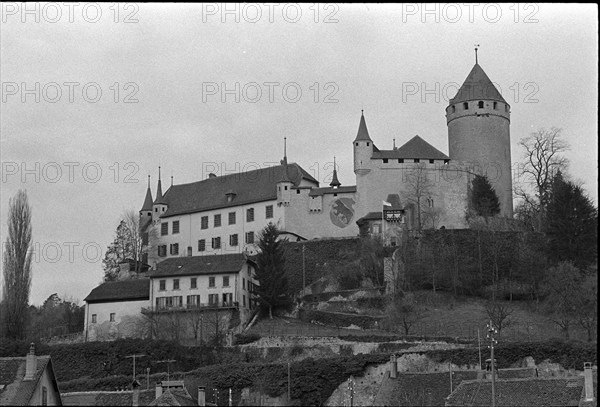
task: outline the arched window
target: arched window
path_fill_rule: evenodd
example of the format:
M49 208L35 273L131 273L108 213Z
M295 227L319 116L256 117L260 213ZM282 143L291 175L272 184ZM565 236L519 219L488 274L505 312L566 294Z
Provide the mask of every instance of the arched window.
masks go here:
M484 108L484 103L483 101L479 101L478 104L478 108Z

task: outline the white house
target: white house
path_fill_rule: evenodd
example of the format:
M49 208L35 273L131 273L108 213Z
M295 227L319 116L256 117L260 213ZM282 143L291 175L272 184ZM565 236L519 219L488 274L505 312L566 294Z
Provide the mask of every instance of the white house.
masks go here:
M85 330L85 340L90 341L145 336L147 329L146 323L141 312L142 308L150 306L150 280L145 278L106 282L95 288L91 292L85 299L86 307L84 324Z

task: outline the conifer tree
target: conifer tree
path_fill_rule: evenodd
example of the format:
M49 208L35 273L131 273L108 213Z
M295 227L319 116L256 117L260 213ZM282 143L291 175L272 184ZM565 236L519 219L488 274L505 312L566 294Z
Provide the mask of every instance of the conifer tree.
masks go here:
M472 182L471 199L471 206L477 215L487 219L500 213L500 206L498 197L487 177L476 174Z
M582 187L564 179L560 170L553 178L547 210L545 227L549 241L549 250L550 258L555 261L572 261L576 266L583 267L597 260L597 209L586 195Z
M263 309L268 309L269 316L272 320L272 310L282 306L288 305L290 301L288 295L288 283L284 268L285 260L283 251L282 242L278 241L279 231L275 224L270 223L262 230L260 239L258 243L259 253L256 258L257 268L256 275L259 285L255 290L255 292Z

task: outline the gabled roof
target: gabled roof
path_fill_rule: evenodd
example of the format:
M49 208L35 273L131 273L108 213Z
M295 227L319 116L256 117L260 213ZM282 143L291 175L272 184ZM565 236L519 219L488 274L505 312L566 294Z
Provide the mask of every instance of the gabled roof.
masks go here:
M486 100L495 100L507 103L483 70L479 64L475 64L465 81L454 98L450 100L450 104L453 104L466 101L483 99Z
M150 278L170 276L197 275L227 273L236 273L240 271L243 265L247 260L243 254L239 253L233 254L198 256L179 257L169 258L157 264L157 270L150 274Z
M357 135L354 141L371 141L367 128L364 116L364 114L361 114L361 117L358 130Z
M89 303L111 302L128 301L134 301L149 300L150 279L146 278L136 279L106 282L93 289L90 293L84 300Z
M392 159L430 159L447 160L449 157L437 149L417 135L416 135L402 146L394 150L384 150L374 151L372 158L377 159L381 159L385 158Z
M148 405L151 406L192 406L197 405L189 394L186 389L167 389L157 398Z
M62 406L80 406L84 405L91 406L132 406L133 397L133 393L130 389L129 391L100 391L78 392L62 393ZM155 389L149 390L140 390L139 397L139 406L148 406L155 398Z
M496 406L578 406L582 397L583 389L583 377L568 377L566 378L535 378L513 379L498 379L495 384ZM463 381L447 399L446 406L491 406L491 380Z
M277 184L284 176L284 164L251 171L210 178L197 182L186 184L174 185L165 193L163 201L168 205L168 210L160 217L166 217L209 210L229 207L277 199ZM287 165L287 175L295 187L299 186L302 180L308 181L318 187L318 181L296 163L291 163ZM225 194L229 192L235 192L235 197L230 203Z
M36 356L36 370L32 380L23 381L26 370L26 357L10 357L0 358L0 405L9 405L24 406L31 405L31 399L45 370L49 370L51 380L55 391L60 402L60 394L54 373L50 356Z

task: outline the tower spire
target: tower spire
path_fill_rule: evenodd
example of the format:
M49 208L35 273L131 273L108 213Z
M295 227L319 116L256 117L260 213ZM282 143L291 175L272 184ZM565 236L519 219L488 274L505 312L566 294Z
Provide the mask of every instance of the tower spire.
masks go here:
M336 158L334 155L334 168L333 173L332 180L330 184L331 187L336 188L340 186L341 184L339 180L338 180L336 168Z
M161 167L160 164L158 168L159 170L157 190L157 193L156 198L154 202L155 204L160 203L162 203L163 196L162 194L161 175Z
M141 211L152 211L152 206L153 202L152 195L150 187L150 175L148 175L148 183L147 190L144 202Z
M478 64L478 47L481 45L479 44L475 44L475 49L474 47L475 53L475 63Z

